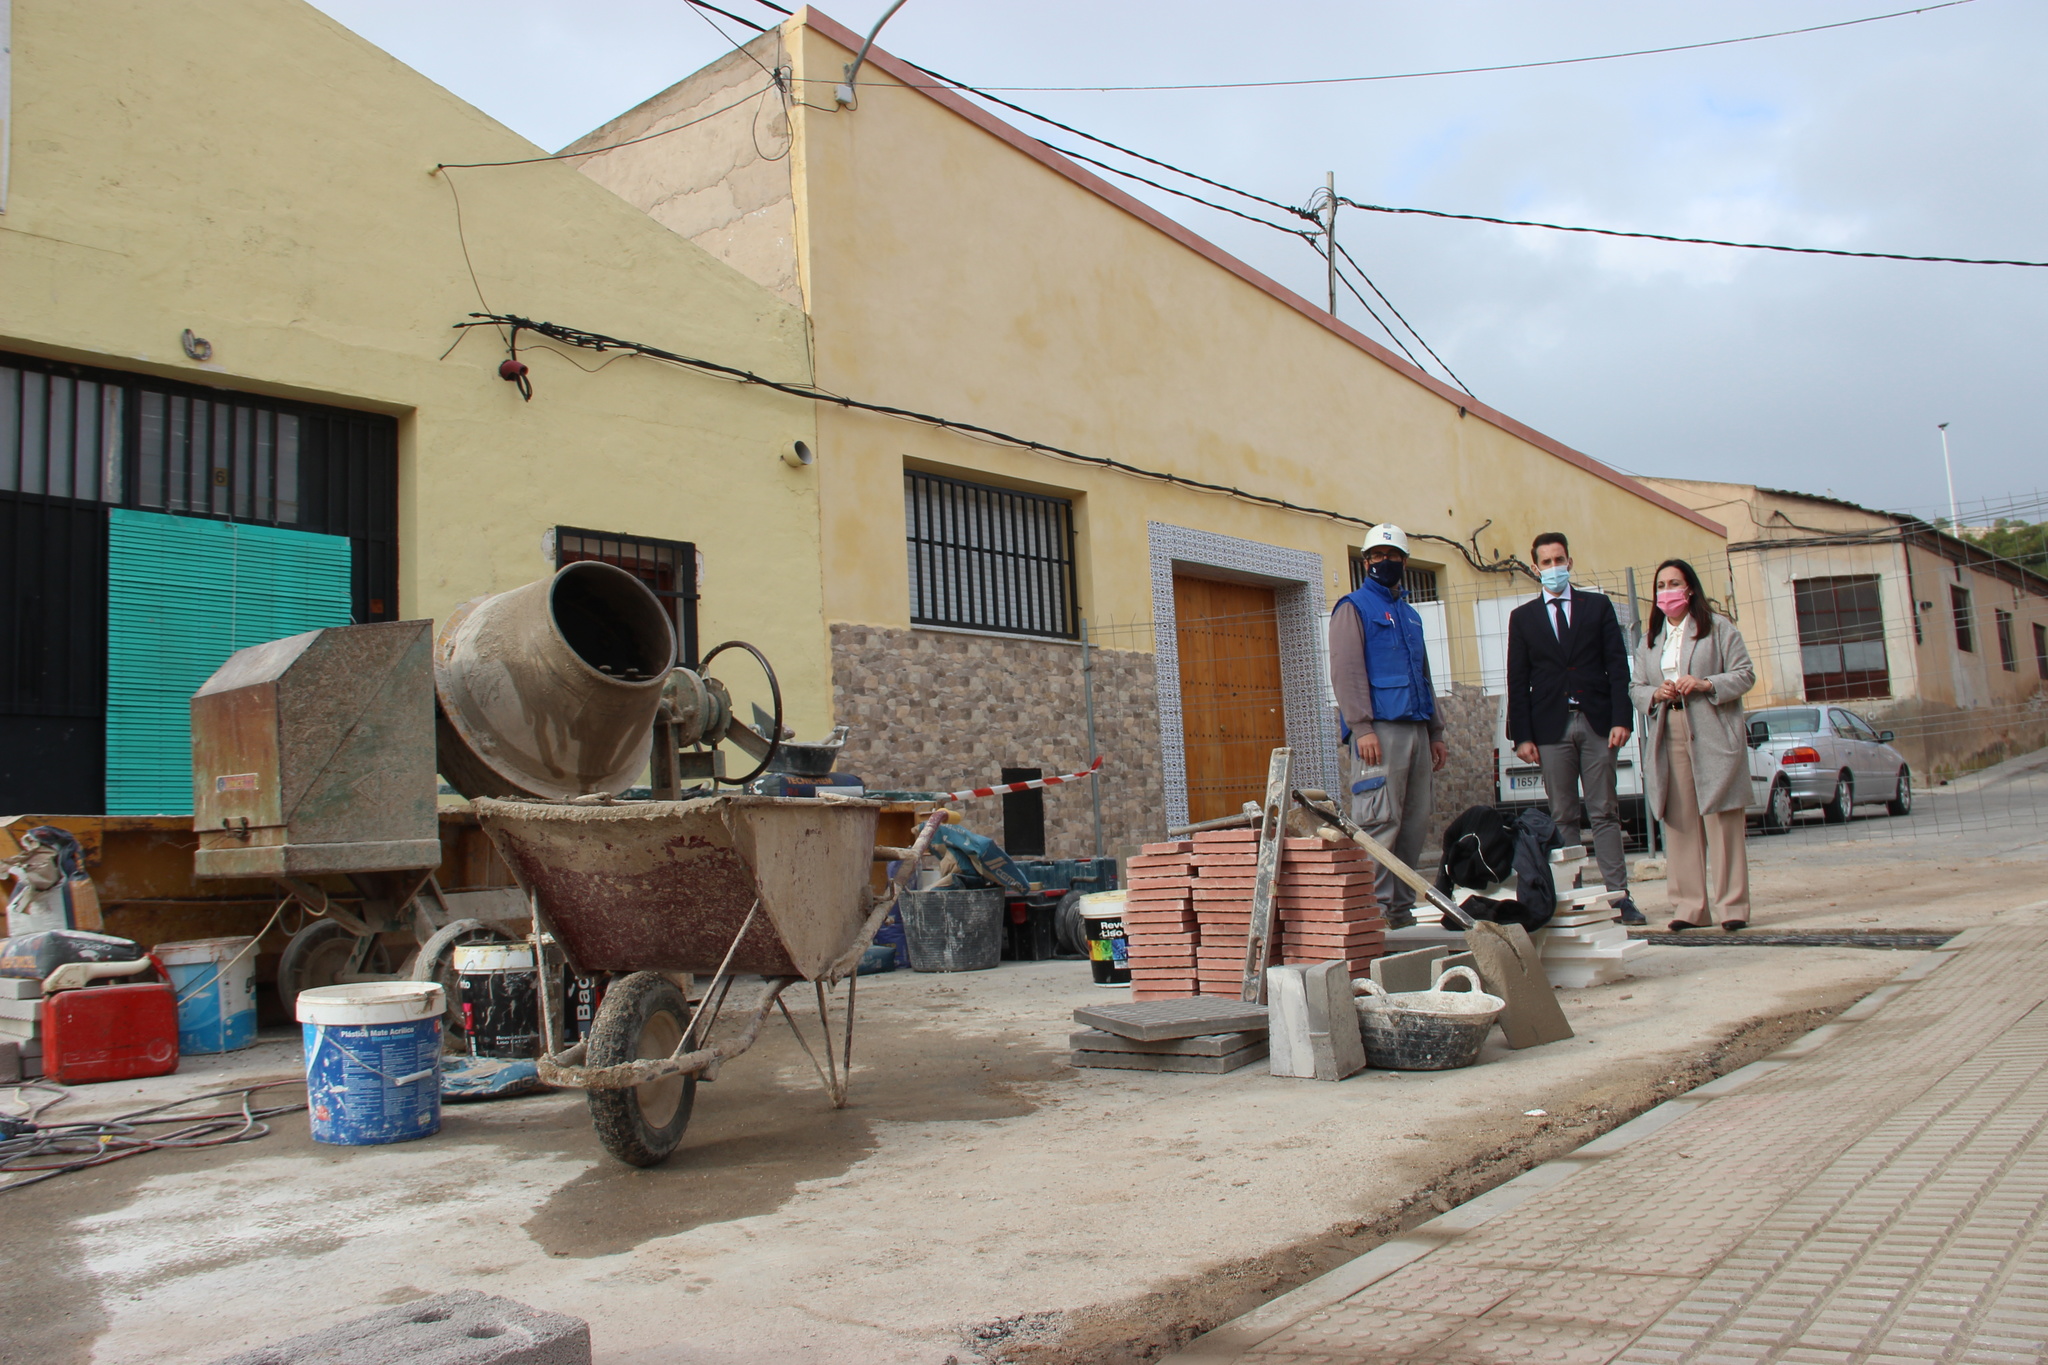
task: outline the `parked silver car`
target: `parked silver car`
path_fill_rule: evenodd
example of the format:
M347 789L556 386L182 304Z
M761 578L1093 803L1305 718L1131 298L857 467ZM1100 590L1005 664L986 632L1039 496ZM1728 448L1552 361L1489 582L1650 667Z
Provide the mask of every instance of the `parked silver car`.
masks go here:
M1797 810L1820 809L1826 823L1847 823L1856 805L1883 804L1892 816L1909 814L1913 798L1909 764L1890 743L1894 732L1875 730L1862 716L1840 706L1818 704L1772 708L1746 715L1750 751L1751 801L1747 813L1759 819L1766 833L1788 829Z

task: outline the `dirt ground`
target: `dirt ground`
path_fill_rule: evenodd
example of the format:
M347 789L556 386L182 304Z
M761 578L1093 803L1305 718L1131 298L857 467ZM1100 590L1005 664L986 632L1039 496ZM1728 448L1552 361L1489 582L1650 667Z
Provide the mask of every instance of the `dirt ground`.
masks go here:
M1222 1078L1070 1069L1064 1057L1072 1007L1114 998L1066 961L957 976L887 975L864 979L853 1104L833 1112L785 1030L703 1086L683 1149L662 1168L634 1171L603 1156L574 1094L448 1108L440 1136L396 1147L345 1149L313 1145L301 1114L275 1119L271 1136L240 1147L147 1155L10 1194L0 1209L0 1362L201 1362L446 1288L475 1287L588 1319L599 1362L1107 1362L1148 1359L1430 1215L1803 1032L1919 958L1915 953L1867 949L1738 947L1718 942L1648 948L1626 982L1562 994L1578 1038L1514 1054L1492 1042L1479 1066L1451 1073L1366 1073L1339 1085L1271 1078L1256 1066ZM1956 928L2042 909L2048 846L2036 829L1870 844L1806 834L1751 841L1760 928ZM151 1082L85 1089L49 1118L102 1114L296 1069L296 1040L285 1038ZM1647 884L1638 895L1654 920L1663 894Z

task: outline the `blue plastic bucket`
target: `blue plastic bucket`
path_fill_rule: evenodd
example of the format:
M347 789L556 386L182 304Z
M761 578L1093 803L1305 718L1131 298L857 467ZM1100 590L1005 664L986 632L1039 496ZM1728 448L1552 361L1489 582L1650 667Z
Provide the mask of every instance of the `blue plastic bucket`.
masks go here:
M251 1046L256 1032L255 940L247 936L212 939L160 944L155 950L175 991L178 1010L179 1048L181 1055L223 1053Z
M433 1135L440 1127L440 1058L444 994L438 984L394 981L356 983L304 990L297 996L296 1015L302 1025L312 1138L318 1142L355 1147L406 1141Z

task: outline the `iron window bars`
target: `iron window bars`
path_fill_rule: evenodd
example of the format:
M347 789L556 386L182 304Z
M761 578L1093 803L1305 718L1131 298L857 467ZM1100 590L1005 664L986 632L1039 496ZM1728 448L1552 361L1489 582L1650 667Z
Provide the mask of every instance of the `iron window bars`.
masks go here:
M905 471L905 509L913 624L1062 639L1078 639L1078 604L1073 507L1070 499L1028 493L915 471Z
M697 552L694 543L647 537L629 536L571 527L555 528L555 561L557 568L573 562L595 560L624 568L650 588L668 611L676 633L679 665L694 669L698 659L698 615Z

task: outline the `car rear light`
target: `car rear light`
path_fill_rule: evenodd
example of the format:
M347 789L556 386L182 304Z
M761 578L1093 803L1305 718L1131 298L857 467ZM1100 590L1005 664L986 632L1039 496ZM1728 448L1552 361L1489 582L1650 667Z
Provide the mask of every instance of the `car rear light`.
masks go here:
M1802 746L1791 749L1784 756L1781 762L1783 766L1789 766L1805 764L1819 764L1820 756L1815 748Z

